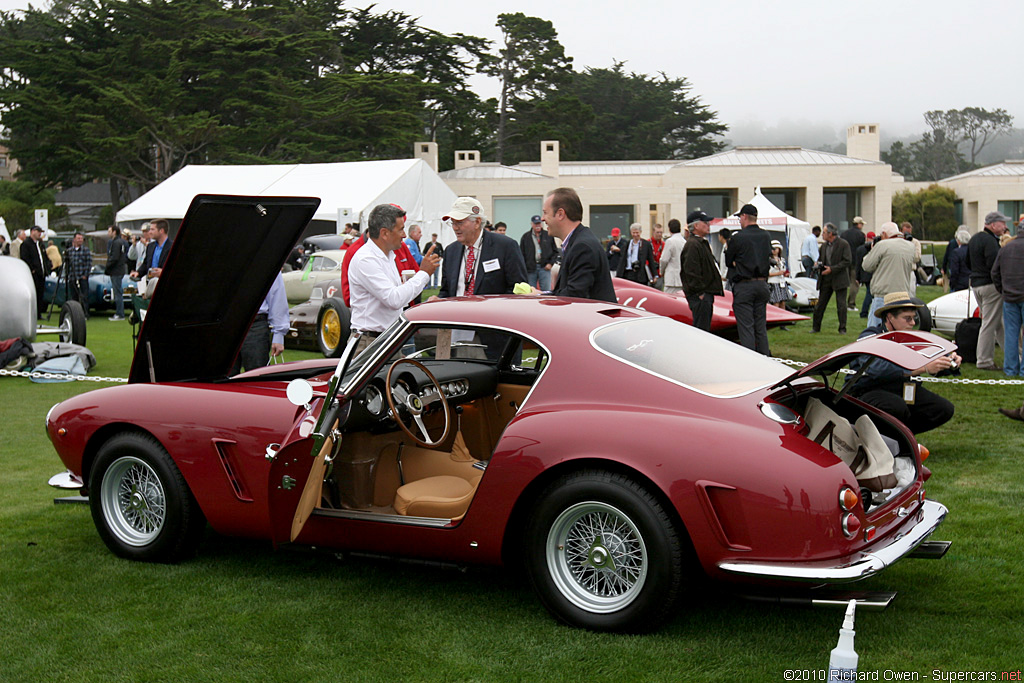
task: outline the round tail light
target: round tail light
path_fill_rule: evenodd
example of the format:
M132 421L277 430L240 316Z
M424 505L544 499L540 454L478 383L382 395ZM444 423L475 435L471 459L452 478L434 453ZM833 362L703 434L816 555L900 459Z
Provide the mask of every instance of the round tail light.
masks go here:
M842 529L845 536L849 539L855 537L861 528L861 522L854 513L845 513L842 518Z

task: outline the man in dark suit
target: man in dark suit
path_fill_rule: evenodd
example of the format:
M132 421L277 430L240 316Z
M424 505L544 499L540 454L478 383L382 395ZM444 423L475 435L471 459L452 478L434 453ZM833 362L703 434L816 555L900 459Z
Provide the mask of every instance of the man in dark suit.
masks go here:
M843 238L839 237L837 228L831 223L827 223L823 232L825 243L822 247L819 258L821 266L818 284L819 295L812 319L812 333L820 332L823 315L833 294L837 296L837 312L839 323L839 334L847 334L847 290L850 285L849 267L853 260L850 245Z
M608 268L610 272L617 272L619 264L624 256L627 243L627 240L621 234L619 227L614 227L611 231L610 239L607 245L607 256Z
M42 229L38 226L33 226L30 231L30 236L21 244L20 257L28 266L31 272L37 295L37 315L40 319L46 308L44 293L44 282L51 269L51 262L43 246L41 239Z
M533 215L531 223L531 230L524 234L519 242L529 278L527 283L543 291L551 290L550 277L551 270L557 258L558 251L553 239L550 235L542 226L541 216Z
M653 248L650 242L641 238L641 226L638 222L630 226L630 239L623 251L623 258L619 260L616 276L648 286L655 277L658 271L658 264L654 256Z
M173 241L169 237L169 223L163 219L158 219L151 222L153 230L153 237L146 249L146 257L141 274L152 279L160 277Z
M572 188L559 188L547 194L544 200L542 215L551 235L562 240L562 263L553 295L601 300L613 303L617 302L605 252L600 242L590 229L582 224L583 209L581 200Z
M468 295L511 294L516 283L527 282L528 275L521 251L515 241L504 235L495 232L483 230L484 217L482 205L472 197L459 197L444 220L450 220L457 239L444 250L441 284L438 298Z

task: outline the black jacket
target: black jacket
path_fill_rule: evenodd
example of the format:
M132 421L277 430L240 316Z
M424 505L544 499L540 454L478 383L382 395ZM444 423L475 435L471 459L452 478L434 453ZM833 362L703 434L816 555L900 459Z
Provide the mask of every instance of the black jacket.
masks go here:
M769 258L771 251L771 238L767 232L756 225L750 225L732 234L726 250L726 265L735 269L731 281L736 282L753 279L767 279L769 271Z
M856 268L856 278L858 282L865 284L869 284L873 273L863 270L863 260L869 251L872 245L869 241L864 243L854 251L854 261Z
M706 239L699 237L691 236L686 238L686 242L681 255L681 277L684 293L689 297L698 296L708 293L716 295L724 295L721 275L710 245Z
M554 295L600 300L616 303L617 301L608 266L607 258L600 242L588 227L581 224L572 233L567 247L563 244L562 264L557 279Z
M531 273L536 271L538 267L543 268L548 265L554 265L557 259L558 251L553 238L547 231L542 229L539 236L541 256L539 262L537 261L532 228L520 238L520 247L525 263L526 270Z
M474 295L511 294L516 283L527 282L526 267L520 250L514 240L504 235L484 230L480 251L476 258L474 289ZM444 252L441 284L438 296L442 298L457 296L459 279L464 277L462 261L465 250L464 245L457 241L448 245Z
M827 242L821 246L819 260L823 266L831 267L828 276L821 272L819 282L823 279L829 279L833 290L847 289L850 285L850 278L849 269L853 261L850 245L842 238L837 236L831 243Z
M968 250L968 245L959 245L950 252L950 257L948 263L948 269L951 291L961 291L969 288L970 284L970 270L967 266L966 261Z
M853 255L853 266L855 270L860 267L860 263L856 256L858 248L864 244L866 240L866 236L862 230L855 227L851 227L845 231L839 236L849 244Z
M23 240L21 251L21 258L28 266L35 281L42 282L51 270L51 262L41 241L37 242L30 237Z
M156 239L150 241L146 248L146 255L143 267L139 275L146 275L151 268L162 268L164 267L172 245L172 240L170 237L164 242L158 263L153 263L153 255L157 245Z
M608 269L617 271L620 259L624 258L628 240L624 237L620 236L618 240L610 240L607 245L607 265ZM611 252L612 246L618 246L620 251L616 253Z
M119 235L107 243L107 262L104 273L112 277L122 277L126 274L127 258L127 244Z
M975 234L968 243L968 249L965 263L970 270L970 287L977 287L992 284L991 270L994 264L1000 248L998 238L986 227L985 229Z
M638 271L631 273L627 271L631 241L627 242L616 270L616 275L643 284L648 284L651 278L657 278L659 265L654 257L653 248L650 242L641 238L639 242L637 253L637 261ZM649 272L651 277L647 276Z
M1018 303L1024 301L1024 237L1017 237L1007 243L999 252L991 272L993 283L1002 296L1005 302Z

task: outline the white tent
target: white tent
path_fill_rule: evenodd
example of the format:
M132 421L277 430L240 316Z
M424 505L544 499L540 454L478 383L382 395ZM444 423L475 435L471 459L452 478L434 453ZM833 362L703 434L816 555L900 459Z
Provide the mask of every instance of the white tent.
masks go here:
M340 163L224 166L218 165L191 165L184 168L118 212L116 219L119 223L159 218L182 219L195 194L217 194L263 196L311 196L321 198L321 203L313 219L333 223L360 222L365 228L370 209L381 203L396 203L408 212L407 224L419 224L427 241L432 233L438 233L441 243L446 244L455 239L453 230L442 225L441 219L450 209L457 196L423 160L407 159ZM350 210L350 215L338 218L341 209Z
M758 211L758 225L771 234L772 239L776 239L783 243L788 268L793 276L803 270L801 263L801 247L804 240L811 232L810 224L786 213L778 208L762 194L760 188L756 188L754 196L748 203L756 207ZM740 229L739 219L734 217L713 220L710 230L714 235L722 228L728 228L731 232ZM717 257L722 249L717 239L710 241Z

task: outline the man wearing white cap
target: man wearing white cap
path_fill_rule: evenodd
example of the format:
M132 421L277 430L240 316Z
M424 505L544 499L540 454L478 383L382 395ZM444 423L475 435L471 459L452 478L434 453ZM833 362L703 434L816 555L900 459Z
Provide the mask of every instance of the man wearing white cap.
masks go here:
M868 327L879 325L883 322L876 314L877 309L883 305L885 295L895 292L908 292L912 289L910 280L915 260L915 252L913 244L903 239L899 227L893 222L886 222L879 227L881 239L867 254L862 263L862 269L873 274L871 280L872 302L868 317Z
M459 197L443 220L450 221L457 239L445 248L439 298L474 295L512 294L515 284L528 281L527 270L519 244L507 236L494 232L483 230L484 215L482 205L473 197Z
M395 265L395 251L403 245L406 211L393 204L380 204L372 210L368 218L367 243L352 256L348 272L351 307L351 326L353 333L362 335L356 349L357 354L398 318L402 310L426 287L430 276L438 266L439 258L429 250L423 257L419 270L404 284Z

